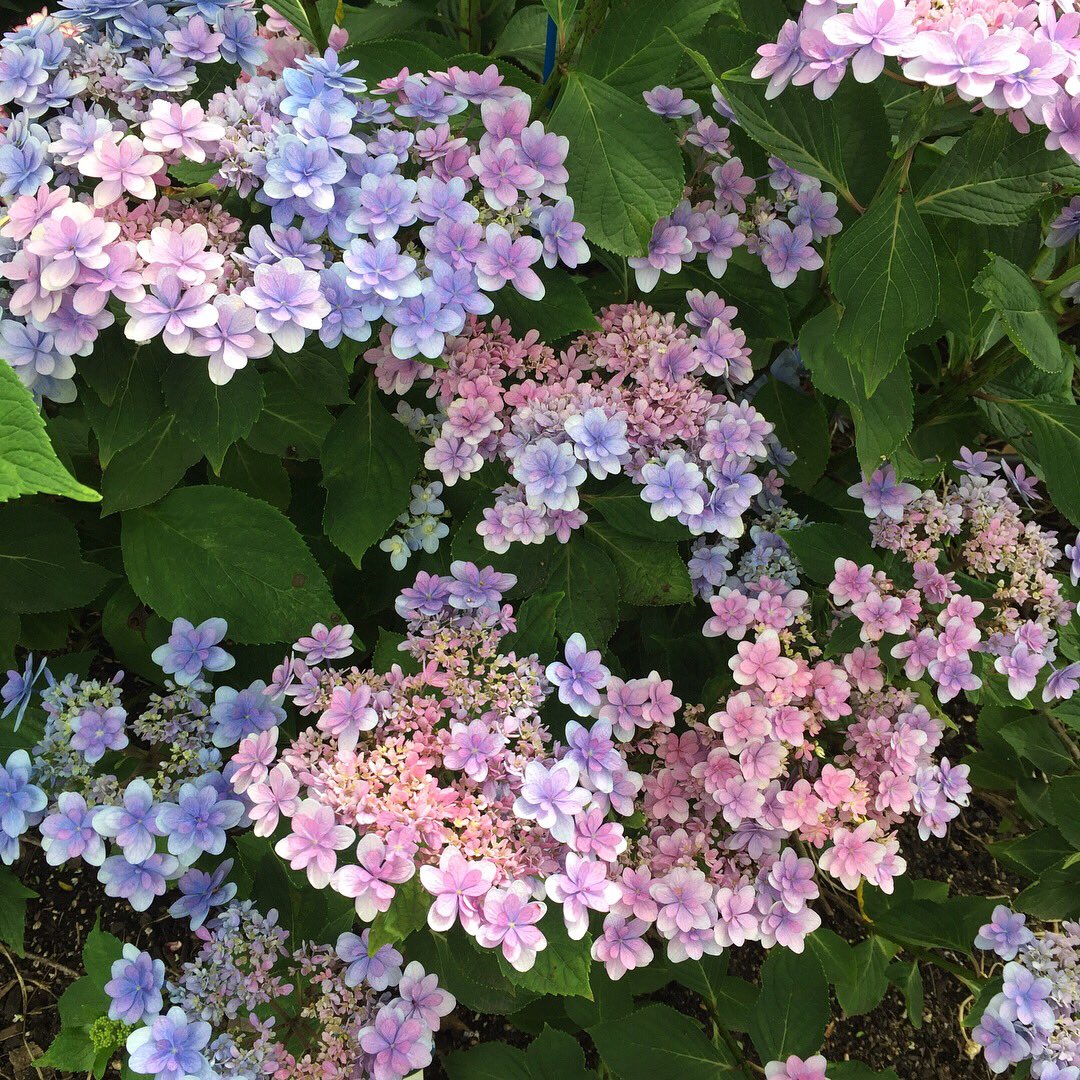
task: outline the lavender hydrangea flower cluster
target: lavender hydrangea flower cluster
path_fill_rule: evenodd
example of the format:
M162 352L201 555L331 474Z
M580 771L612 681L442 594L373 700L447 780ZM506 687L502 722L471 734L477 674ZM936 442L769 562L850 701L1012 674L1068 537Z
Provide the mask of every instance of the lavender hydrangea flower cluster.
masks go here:
M539 544L553 534L563 543L588 520L590 496L621 475L633 481L655 520L677 519L693 535L715 541L742 537L745 517L755 503L763 509L776 506L782 481L775 469L759 477L758 466L789 464L791 459L775 440L772 425L734 389L751 381L752 370L744 333L733 325L739 311L714 293L689 292L690 314L684 324L643 304L614 305L600 312L598 331L580 336L558 354L531 332L518 339L504 320L469 320L462 335L449 338L440 368L395 354L385 329L380 346L367 352L382 389L405 395L418 380L430 380L425 392L437 405L430 413L402 402L397 415L429 446L423 463L449 487L475 474L487 462L501 462L509 472L509 482L497 488L494 506L485 509L477 530L489 550L502 554L513 544ZM383 543L399 568L420 542L408 533Z
M981 1047L987 1064L994 1073L1002 1073L1017 1063L1030 1060L1031 1075L1042 1080L1076 1080L1080 1075L1080 923L1064 922L1059 930L1044 929L1037 932L1026 926L1026 916L999 904L993 911L991 921L980 929L974 943L978 949L991 950L1004 962L1001 991L990 999L973 1033L973 1040Z
M722 126L676 88L660 86L644 94L647 105L656 114L679 125L681 143L692 155L691 180L677 209L655 223L645 256L629 258L639 288L647 292L656 286L662 274L675 274L704 254L710 275L721 279L738 248L760 259L777 288L788 288L801 270L819 270L824 262L815 245L840 231L836 196L823 190L819 181L794 170L776 157L769 157L769 174L761 179L746 175L743 161L734 153L729 126ZM735 118L717 87L713 88L715 109L726 125L736 126ZM756 194L764 182L763 194Z
M291 945L274 909L263 915L248 901L230 903L202 933L202 947L168 980L164 963L128 943L113 967L105 990L110 1000L109 1017L132 1028L125 1039L130 1069L158 1080L245 1080L257 1076L287 1076L294 1080L344 1080L363 1075L378 1080L397 1080L431 1063L433 1033L455 1005L454 997L439 987L437 978L414 961L404 965L402 954L388 944L368 955L368 934L341 933L335 947L306 942ZM304 1019L318 1023L318 1032L299 1057L286 1046L287 1032L276 1030L277 1015L259 1018L271 1003L289 997L301 982L305 990Z
M882 76L887 58L896 58L906 80L952 90L961 100L1006 116L1017 130L1026 134L1034 124L1046 128L1046 148L1063 151L1080 161L1080 109L1076 103L1080 84L1080 20L1070 5L985 0L808 0L796 20L786 21L775 42L761 46L753 76L770 80L766 97L776 97L788 84L812 86L818 99L830 98L850 69L858 82L869 83Z
M113 25L116 6L83 0L7 34L0 45L0 99L16 110L0 122L0 200L8 210L0 232L6 315L0 324L4 356L39 398L71 401L76 356L92 353L99 334L121 317L126 337L139 344L160 338L171 353L206 357L212 381L225 384L239 368L276 350L295 354L314 333L326 347L366 340L379 319L391 327L391 348L400 357L437 357L470 316L492 311L490 294L507 286L536 301L545 294L537 266L577 265L589 256L565 186L568 141L529 119L531 101L490 66L485 71L401 72L371 90L339 53L348 36L337 27L324 54L316 54L290 25L277 17L260 26L246 3L172 10L165 2L140 5ZM200 66L236 65L236 81L203 104L192 96ZM269 207L271 224L250 226L223 207L233 192Z

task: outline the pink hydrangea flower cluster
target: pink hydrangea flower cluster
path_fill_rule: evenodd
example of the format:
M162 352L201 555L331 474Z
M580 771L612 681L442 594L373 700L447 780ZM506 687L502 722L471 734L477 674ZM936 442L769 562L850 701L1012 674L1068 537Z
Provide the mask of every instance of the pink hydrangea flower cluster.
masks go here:
M754 471L777 451L772 426L752 405L735 397L733 387L749 382L752 374L744 333L732 325L738 311L714 294L688 293L691 312L685 324L641 304L613 305L599 313L600 329L580 336L558 354L532 331L518 339L504 320L469 320L464 334L449 339L441 368L394 356L384 329L382 344L366 354L384 391L404 394L421 378L437 407L431 414L403 405L398 415L430 445L424 463L449 486L476 473L486 462L501 461L511 474L477 528L489 550L502 554L514 543L537 544L554 534L562 543L587 521L588 489L593 483L625 474L636 484L656 521L675 516L692 534L736 538L744 532L744 517L756 498L767 500L779 492L781 481L775 470L762 479Z
M208 1073L224 1080L244 1080L256 1076L280 1080L348 1080L361 1075L377 1080L397 1080L431 1064L434 1033L457 1002L416 960L405 964L402 954L390 944L368 953L368 934L341 933L334 947L307 942L290 945L288 931L278 924L276 910L263 916L248 901L229 904L210 924L197 932L203 943L194 957L182 964L176 978L158 986L155 1004L162 1010L168 1000L167 1025L150 1009L127 1040L134 1059L160 1040L164 1046L191 1039L189 1066L196 1055ZM289 1048L289 1032L276 1029L277 1013L261 1016L269 1003L287 999L300 984L304 987L297 1014L313 1030L299 1059ZM112 986L120 1004L127 1004L133 994L146 995L143 983L126 987L123 963Z
M499 949L512 966L526 971L548 943L543 926L549 904L558 905L571 939L585 938L593 911L604 919L591 951L614 978L653 959L653 937L676 962L755 940L797 949L821 921L812 908L819 869L849 889L866 880L887 890L905 868L895 833L902 820L916 818L923 836L940 835L967 799L966 770L934 757L943 729L911 692L885 687L863 651L823 661L810 633L805 593L762 590L761 611L783 626L742 639L730 664L736 688L708 718L701 707L686 708L662 676L618 679L578 634L567 640L564 657L542 669L536 659L499 654L499 642L516 623L501 599L513 576L456 562L449 578L421 573L396 604L410 629L402 648L420 669L413 674L336 669L291 658L275 673L275 686L317 721L278 754L275 739L264 739L258 774L245 773L241 796L256 807L267 806L279 853L313 882L353 898L362 920L389 910L399 886L416 875L430 899L428 923L441 932L458 923L485 948ZM538 712L553 693L574 715L554 742ZM252 758L251 735L237 749L246 764Z
M1008 692L1017 700L1025 699L1041 681L1043 701L1070 698L1080 684L1080 665L1074 655L1060 668L1060 629L1071 621L1076 606L1064 596L1064 580L1054 571L1063 560L1057 534L1033 521L1029 507L1038 497L1036 480L1026 475L1023 467L964 449L954 465L959 478L947 477L936 491L898 482L893 468L887 464L849 491L863 501L874 545L901 558L897 574L838 558L830 590L836 605L862 622L861 637L869 646L886 636L903 639L890 647L891 656L902 661L908 679L930 678L944 703L963 691L978 691L991 670L1007 680ZM1073 583L1080 579L1076 544L1065 547Z
M0 351L39 398L71 401L76 357L92 353L100 333L121 317L124 335L140 345L159 338L171 353L204 357L216 384L275 349L295 354L313 334L328 348L369 339L374 322L387 322L391 350L403 357L438 357L448 334L461 333L468 317L492 311L491 293L508 286L534 301L545 295L537 266L578 265L590 256L565 187L568 141L530 120L531 102L491 65L484 71L400 72L371 89L339 55L348 35L337 26L320 56L279 16L260 26L243 3L220 10L220 28L198 15L183 21L159 4L118 45L96 0L85 0L77 12L43 17L0 40L0 98L19 110L0 119L0 201L7 211L0 234L6 315L0 323ZM200 65L234 65L235 80L204 103L192 96ZM221 208L231 192L270 207L270 227L240 220Z
M1047 149L1061 149L1080 161L1080 16L1070 5L1017 0L808 0L797 19L785 22L776 42L763 45L753 75L770 80L766 96L775 97L789 84L812 84L817 98L829 98L850 69L858 82L871 82L881 75L887 58L896 58L906 79L951 90L962 100L1007 116L1018 131L1027 133L1033 125L1045 127Z
M680 141L691 156L690 178L677 209L655 223L645 256L629 258L639 288L647 292L654 288L663 274L675 274L704 254L710 275L721 279L738 248L760 259L777 288L788 288L801 270L820 270L824 261L815 246L841 230L835 194L824 191L819 181L792 169L777 157L769 157L769 173L762 177L746 176L744 162L734 153L729 126L722 126L676 88L660 86L642 95L652 111L680 126ZM713 88L714 105L725 125L737 126L733 115L718 88Z

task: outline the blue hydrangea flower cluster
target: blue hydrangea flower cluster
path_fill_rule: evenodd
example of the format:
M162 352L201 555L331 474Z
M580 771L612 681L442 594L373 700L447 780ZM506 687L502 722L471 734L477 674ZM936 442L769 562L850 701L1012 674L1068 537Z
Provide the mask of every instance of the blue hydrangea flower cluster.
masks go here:
M1080 1076L1080 923L1064 922L1059 930L1034 931L1026 925L1026 916L999 904L993 911L990 922L982 926L974 942L977 948L994 952L1004 962L1001 991L990 1000L973 1032L973 1040L982 1047L985 1061L993 1073L1002 1073L1020 1062L1031 1060L1031 1075L1043 1080L1078 1080Z
M314 333L327 348L368 338L376 321L388 324L396 356L436 358L469 317L492 311L491 294L507 286L536 301L545 295L538 267L581 264L590 254L566 191L568 141L530 120L531 101L490 65L485 71L403 72L371 89L342 55L348 34L337 26L321 56L280 16L259 24L247 2L184 5L169 1L75 0L52 15L39 16L0 40L0 105L10 104L12 115L0 117L0 202L6 209L0 239L0 278L6 279L0 350L39 399L72 400L75 357L92 352L100 333L121 318L126 336L139 344L159 338L172 353L205 357L212 380L225 384L239 368L276 350L295 354ZM208 65L225 65L225 88L210 96L202 88ZM230 212L251 197L270 210L270 225L254 224L250 209Z

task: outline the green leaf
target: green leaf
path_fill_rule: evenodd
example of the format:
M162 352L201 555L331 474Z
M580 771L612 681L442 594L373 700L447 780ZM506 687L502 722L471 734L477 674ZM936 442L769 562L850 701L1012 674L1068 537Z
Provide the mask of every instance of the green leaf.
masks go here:
M556 621L559 632L564 638L581 632L591 649L605 645L614 632L618 619L619 597L617 571L608 555L578 534L567 543L558 545L546 587L550 590L562 592L563 598L557 610Z
M932 322L938 305L939 280L932 240L906 187L904 174L899 174L880 192L864 215L841 234L834 245L830 278L834 293L845 309L835 336L835 344L863 376L866 395L870 398L902 358L907 338Z
M682 197L685 176L682 155L674 131L644 105L591 76L571 70L547 127L569 139L567 191L575 202L577 220L585 224L589 241L623 256L643 255L656 220L672 211Z
M863 377L834 345L834 336L839 323L838 312L830 307L805 323L799 336L800 354L811 372L814 384L819 390L847 402L855 425L857 455L863 471L868 475L896 450L912 430L914 406L909 363L903 356L870 398L866 395Z
M229 621L229 638L241 644L261 644L292 640L318 621L329 623L336 607L324 575L293 524L279 510L240 492L214 485L180 488L154 506L124 513L121 540L124 564L136 595L166 619L182 616L196 622L217 615Z
M467 1050L455 1050L440 1060L450 1080L532 1080L525 1051L501 1042L494 1041L481 1043Z
M865 534L844 526L830 523L815 523L797 529L783 530L781 534L808 576L816 583L824 585L832 581L835 574L835 559L840 558L850 559L860 566L877 561Z
M968 358L974 353L977 343L993 321L994 315L986 310L986 306L971 286L987 262L990 239L990 227L959 221L944 221L939 219L929 222L940 276L940 298L938 317L945 328L962 339Z
M322 16L323 6L301 0L268 0L266 5L290 22L303 37L314 45L320 52L325 49L327 34L332 24L332 19L327 25Z
M583 496L589 510L595 509L611 526L628 535L651 541L675 541L688 539L688 532L686 526L672 518L657 522L651 515L649 505L641 497L642 488L628 478L610 486L605 485L599 494Z
M555 22L560 33L564 36L578 7L578 0L543 0L543 5L551 19Z
M1063 366L1064 356L1058 337L1056 316L1026 274L1016 265L997 255L991 255L989 262L974 281L974 289L989 300L988 306L996 312L1007 335L1020 352L1039 368L1048 372L1059 372Z
M394 944L404 941L409 935L425 926L432 898L423 888L417 875L397 887L389 909L378 914L371 924L368 942L369 953L373 953L385 944Z
M66 516L53 506L44 503L21 501L0 506L0 610L18 614L33 614L63 610L87 604L98 596L110 574L99 565L83 560L77 531Z
M1080 776L1074 775L1056 778L1051 785L1051 802L1060 831L1076 850L1080 850Z
M103 987L111 977L111 965L121 957L124 943L113 934L100 930L100 917L88 935L82 951L83 963L88 975Z
M1080 914L1080 865L1074 863L1050 870L1040 876L1038 880L1019 893L1014 901L1014 906L1019 910L1040 919L1052 921L1075 920Z
M273 371L263 377L265 393L259 417L247 438L249 445L257 451L276 457L290 457L300 460L310 460L318 457L325 439L333 423L333 416L320 401L300 394L292 379L280 372Z
M830 445L829 427L824 408L816 398L810 397L775 379L769 379L754 398L754 405L774 426L776 435L782 446L796 454L796 460L789 468L790 480L803 491L810 491L823 474L828 460Z
M1073 768L1073 761L1061 742L1051 729L1045 715L1031 714L1001 728L998 733L1013 749L1016 753L1030 762L1040 771L1052 774L1065 774Z
M288 471L277 457L260 453L244 443L238 443L229 449L218 476L209 476L210 482L234 488L269 503L283 511L287 510L291 499L291 485Z
M421 464L420 447L407 429L387 412L379 398L374 377L367 380L354 405L340 415L328 435L322 452L323 484L327 493L323 522L325 531L332 543L350 557L358 568L366 551L380 540L409 502L411 484Z
M695 1022L666 1004L652 1004L621 1018L603 1021L588 1030L604 1063L623 1080L653 1080L678 1077L682 1080L716 1080L728 1062Z
M579 69L639 101L641 92L670 80L682 60L682 49L678 39L689 40L701 30L709 18L724 6L716 0L675 0L666 4L638 4L632 14L610 16L584 48Z
M19 956L23 956L26 906L27 899L38 899L38 893L24 886L10 870L0 867L0 939L6 944Z
M151 346L136 347L127 341L115 354L99 345L95 352L103 365L108 352L108 374L94 378L90 383L92 391L82 395L86 413L98 442L101 465L106 467L114 455L138 441L161 412L162 402L160 375L164 359L163 352ZM87 367L80 359L80 373L89 380L93 367Z
M510 981L503 973L494 951L481 949L457 927L445 934L428 931L414 935L410 941L408 951L410 959L418 960L429 971L437 971L442 985L464 1006L477 1012L504 1015L516 1012L535 1000L537 995Z
M342 61L359 61L359 69L370 87L382 79L396 75L404 66L415 72L443 69L443 58L431 48L419 41L391 37L350 44L342 53Z
M694 598L686 564L676 544L647 541L631 536L603 523L586 524L586 534L599 550L607 554L614 565L619 579L621 594L630 603L645 606L658 606L688 603Z
M761 990L750 1026L750 1036L763 1061L782 1060L793 1054L805 1057L818 1051L823 1041L831 1011L826 977L818 958L810 950L798 954L785 950L770 950L761 972Z
M1038 464L1045 477L1046 483L1055 506L1075 525L1080 525L1080 472L1075 465L1080 459L1080 408L1075 404L1055 404L1047 400L1011 400L1003 407L1005 412L1016 414L1033 433L1038 451Z
M699 960L687 960L674 965L673 972L677 981L693 990L704 998L713 1017L726 1028L737 1031L747 1031L758 995L758 989L747 981L725 973L725 958L705 955Z
M502 648L503 653L513 651L520 657L536 655L543 661L555 655L555 621L558 608L564 598L564 593L543 591L529 596L516 610L517 631L505 639Z
M529 1045L525 1053L530 1075L535 1080L595 1080L595 1072L586 1068L584 1054L580 1043L569 1033L545 1025L541 1033Z
M93 1069L97 1052L85 1028L62 1029L53 1041L44 1055L35 1059L33 1065L38 1069L49 1067L75 1073L85 1073Z
M87 975L78 979L65 989L58 1002L58 1008L63 1028L88 1027L96 1020L106 1015L109 1008L109 999L103 988L104 984Z
M991 226L1015 225L1026 221L1037 204L1051 194L1053 184L1069 165L1063 155L1045 148L1043 132L1035 131L1021 136L1003 116L984 116L952 148L918 190L916 202L920 212Z
M830 100L821 102L808 93L792 93L775 100L766 100L766 82L750 76L751 63L722 75L722 88L738 122L753 139L792 167L813 176L835 189L846 202L867 204L889 161L889 133L881 100L873 88L845 80Z
M581 288L565 269L547 269L542 267L536 270L545 286L545 297L539 302L527 299L511 288L505 287L494 294L494 315L508 319L516 336L521 337L529 330L538 330L542 340L549 344L573 334L598 330L599 325Z
M166 494L182 479L187 470L201 459L201 453L190 439L181 431L175 416L165 414L158 417L143 437L131 446L120 452L110 461L102 477L102 517L152 503Z
M494 51L494 55L512 58L535 74L542 73L546 49L546 34L549 14L539 5L532 5L518 10L510 17L498 38Z
M902 899L873 915L875 931L893 941L922 947L951 949L962 954L971 954L978 927L986 922L995 904L992 899L959 896L940 899Z
M923 981L917 961L912 961L908 966L908 971L901 984L904 996L909 1021L916 1030L920 1030L924 1022L923 1015L925 999Z
M827 928L821 928L807 938L808 943L820 960L829 981L833 985L837 999L845 1015L849 1017L868 1013L880 1003L888 987L886 971L889 957L879 938L873 937L853 946Z
M40 493L61 496L82 501L97 501L102 497L94 490L78 482L61 463L52 446L40 411L28 389L23 386L13 368L0 358L0 502L20 496Z
M233 444L249 435L261 412L264 395L262 378L257 370L250 365L236 372L226 385L217 385L211 381L204 366L182 356L171 363L162 378L166 404L175 415L178 426L208 459L215 473L220 473L226 453Z
M505 976L510 982L539 994L563 996L591 997L590 974L592 962L590 952L592 940L588 935L577 941L569 939L561 911L552 908L538 925L547 939L547 947L537 954L536 962L526 973L515 970L500 955L499 962Z

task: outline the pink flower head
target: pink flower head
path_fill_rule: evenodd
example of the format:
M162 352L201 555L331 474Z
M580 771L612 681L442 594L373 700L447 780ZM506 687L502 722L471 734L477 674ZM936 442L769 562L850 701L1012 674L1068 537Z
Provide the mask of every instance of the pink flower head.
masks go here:
M247 814L254 823L253 832L259 836L270 836L275 832L281 816L291 817L300 809L300 784L286 765L279 764L270 770L265 780L251 785L246 791L251 804Z
M227 775L235 793L242 794L254 784L262 783L266 778L277 753L278 727L272 728L248 735L241 740L227 768Z
M293 870L306 870L309 880L314 887L320 889L329 885L337 863L337 852L346 849L355 839L355 832L349 827L336 824L333 809L309 797L303 801L291 822L292 832L275 844L275 851L290 863ZM337 891L343 891L336 885Z
M765 630L754 642L745 641L739 642L737 655L728 660L735 680L741 686L755 686L767 692L775 688L779 680L788 678L795 674L797 667L794 661L781 655L781 647L777 633L773 630Z
M855 889L864 878L872 881L876 874L877 867L886 854L885 848L875 840L877 825L875 821L867 821L852 830L840 825L832 831L832 846L823 853L819 860L820 867L842 883L846 889Z
M653 950L643 939L649 925L642 920L611 913L605 916L602 935L595 940L591 952L593 959L604 963L608 977L614 981L618 980L628 971L648 965L653 958Z
M198 101L190 100L181 103L156 98L150 105L149 118L141 124L146 149L161 154L167 155L174 160L184 159L200 163L206 160L205 144L215 144L226 136L225 128L215 121L206 119L202 105Z
M161 156L147 152L141 139L134 135L122 136L120 132L112 131L96 139L92 152L79 158L78 168L84 176L101 178L94 190L94 206L99 207L108 206L120 200L126 192L136 198L147 200L155 198L157 191L154 178L165 167Z
M321 623L316 623L309 635L303 636L294 643L293 650L305 656L306 662L311 665L320 664L326 660L347 658L354 652L352 641L354 627L350 624L340 624L330 628Z
M95 216L93 208L81 203L69 203L54 210L50 216L35 226L25 245L26 250L42 259L41 283L43 288L53 291L61 290L75 282L83 270L100 270L108 266L110 261L110 247L120 234L120 225Z
M372 704L372 690L367 684L360 684L354 687L338 686L332 692L330 704L317 721L318 728L337 740L339 753L351 753L355 750L360 733L374 729L378 721L378 714Z
M505 958L517 971L527 971L534 965L537 952L547 948L547 939L537 925L547 911L544 902L533 901L527 885L519 880L504 888L493 888L488 891L483 903L482 920L476 931L475 937L483 947L493 949L501 946Z
M480 921L479 909L487 892L491 889L496 873L496 866L489 861L466 862L459 849L448 845L441 854L438 867L427 865L421 866L419 871L421 884L435 898L428 912L428 923L434 931L446 932L459 920L468 933L475 934Z
M388 910L396 891L394 886L411 878L415 872L415 865L410 859L389 852L386 843L377 835L370 833L361 838L357 846L358 865L344 865L333 873L333 888L342 895L355 899L357 915L364 921L371 922L378 913ZM349 829L350 837L346 847L354 834Z
M608 868L605 864L570 852L566 857L564 872L555 874L546 879L546 890L549 898L562 905L564 918L570 939L579 940L588 932L588 910L606 912L621 898L621 891L618 885L607 878Z
M791 1054L785 1061L774 1061L766 1064L765 1069L766 1080L827 1080L826 1074L827 1062L825 1057L821 1055L814 1055L805 1059Z

